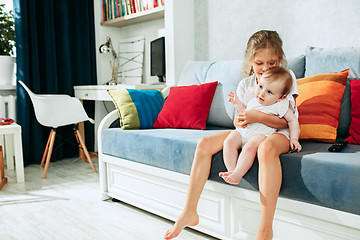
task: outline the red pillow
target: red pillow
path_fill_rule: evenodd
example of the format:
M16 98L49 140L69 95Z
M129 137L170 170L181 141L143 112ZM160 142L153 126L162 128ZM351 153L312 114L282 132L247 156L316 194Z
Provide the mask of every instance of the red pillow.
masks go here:
M350 80L351 92L351 122L349 132L349 136L346 140L350 142L348 143L355 144L360 144L360 100L359 102L360 96L360 80Z
M204 130L206 127L206 122L212 101L218 82L212 82L199 85L183 86L171 87L169 94L152 128L171 128L194 129L200 129Z

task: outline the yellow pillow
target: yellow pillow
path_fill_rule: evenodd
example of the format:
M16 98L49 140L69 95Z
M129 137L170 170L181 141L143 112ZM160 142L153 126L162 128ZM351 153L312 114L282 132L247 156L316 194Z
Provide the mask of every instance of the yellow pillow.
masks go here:
M308 77L297 79L298 89L299 95L296 100L296 104L299 112L300 135L300 139L305 140L313 140L327 142L335 142L337 134L337 130L339 119L341 103L349 71L349 69L338 73L320 74Z
M164 103L164 99L161 91L157 90L146 90L124 89L118 89L114 90L107 90L112 99L114 104L117 109L119 113L120 125L123 130L136 129L145 129L152 128L153 124L162 108Z

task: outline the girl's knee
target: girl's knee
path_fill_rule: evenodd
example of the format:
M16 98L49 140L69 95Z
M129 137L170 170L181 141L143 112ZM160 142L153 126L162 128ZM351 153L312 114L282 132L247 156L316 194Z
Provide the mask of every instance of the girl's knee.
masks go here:
M209 138L209 137L205 136L207 137L202 137L199 141L197 145L196 152L199 153L207 153L209 150L211 146L211 142Z
M261 154L268 155L272 152L273 152L275 145L272 141L264 141L259 145L258 150L258 154Z
M206 148L209 144L209 138L207 137L202 137L199 141L197 145L198 148Z
M270 141L263 141L259 146L257 151L259 163L264 162L274 161L278 159L280 155L280 154L277 153L277 146L276 142Z

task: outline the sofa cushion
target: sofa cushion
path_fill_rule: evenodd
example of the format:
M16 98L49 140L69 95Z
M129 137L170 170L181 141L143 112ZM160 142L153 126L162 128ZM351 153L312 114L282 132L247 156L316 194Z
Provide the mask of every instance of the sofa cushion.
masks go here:
M339 119L341 103L349 71L348 70L338 73L320 74L309 77L302 78L297 80L299 95L296 102L299 113L300 135L300 139L307 140L312 140L328 142L335 142L337 135L337 130Z
M360 188L359 184L360 180L360 145L349 145L340 153L332 153L327 150L331 144L326 143L302 142L302 151L289 154L282 154L280 158L282 169L282 184L279 196L290 199L318 205L351 213L360 215L360 205L358 199L360 199ZM259 190L258 181L258 160L256 159L253 165L237 186L248 189L257 191ZM213 156L211 170L209 179L225 184L222 178L218 176L219 172L226 171L222 156L222 151Z
M299 55L301 56L293 57L288 58L288 66L287 68L293 71L297 79L299 78L303 78L305 74L305 55Z
M153 126L155 128L174 128L197 129L206 129L206 120L208 116L210 108L217 85L217 82L212 82L196 85L171 87L169 94Z
M238 83L241 79L242 62L240 61L213 62L199 61L188 61L183 70L177 83L178 86L182 86L187 85L218 81L218 85L215 92L207 121L207 125L219 126L224 127L233 128L233 119L235 112L235 108L228 101L228 93L236 90Z
M323 48L311 47L310 46L305 49L306 57L305 76L311 76L316 74L327 73L332 73L341 71L345 69L350 69L349 79L360 78L360 47L327 48ZM338 137L342 139L347 137L348 135L350 123L350 83L348 82L345 90L341 106L340 116L338 130Z
M103 153L113 156L161 168L186 174L190 173L194 155L198 140L202 137L214 134L225 130L206 130L184 129L155 129L133 130L123 130L120 128L111 128L102 132L102 139Z
M234 116L236 113L234 106L228 102L228 93L236 91L238 83L241 79L242 65L242 61L220 61L212 64L208 70L206 77L206 82L217 81L219 82L217 89L214 96L213 103L211 107L207 123L210 125L221 126L223 127L234 128L233 123Z
M185 66L176 84L178 86L184 86L196 84L201 84L205 83L206 75L208 71L208 70L214 62L202 61L188 61L185 65Z
M360 80L351 80L351 123L349 133L350 135L346 140L353 144L360 144L360 100L359 102L360 96Z
M349 78L360 78L360 47L328 48L330 49L313 47L310 46L305 49L306 58L305 63L305 77L311 76L317 74L338 72L346 69L350 69Z
M124 89L117 89L115 90L108 90L108 92L111 97L114 104L117 109L119 114L120 124L121 128L126 129L140 129L151 128L159 113L164 103L164 99L161 92L158 90L146 90Z

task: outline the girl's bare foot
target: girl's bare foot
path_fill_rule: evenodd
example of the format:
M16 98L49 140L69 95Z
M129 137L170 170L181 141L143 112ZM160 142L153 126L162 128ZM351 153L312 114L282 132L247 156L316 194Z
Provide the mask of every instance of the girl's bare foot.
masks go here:
M185 227L190 226L196 226L199 222L199 218L197 213L189 213L183 212L181 215L172 227L170 229L169 228L165 234L164 239L172 239L178 236Z
M272 240L273 236L273 232L272 230L268 231L261 231L259 228L256 236L256 240Z

